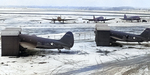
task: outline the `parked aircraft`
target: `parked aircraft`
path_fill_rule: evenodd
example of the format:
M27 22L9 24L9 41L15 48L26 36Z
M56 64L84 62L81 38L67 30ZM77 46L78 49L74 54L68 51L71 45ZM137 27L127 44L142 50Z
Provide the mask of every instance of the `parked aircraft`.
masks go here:
M124 18L120 18L120 19L128 21L132 21L131 22L134 20L137 20L137 22L140 22L141 18L138 16L133 16L127 17L125 13L124 15Z
M61 16L58 16L56 19L52 18L53 19L42 18L45 20L50 20L54 22L54 24L56 20L57 21L61 22L61 20L64 24L64 21L72 20L76 20L74 19L64 19L66 18L62 19Z
M150 41L150 28L147 28L139 35L128 33L126 33L124 32L111 30L109 26L105 24L96 24L95 29L94 33L95 31L95 41L98 47L99 46L111 46L109 45L116 46L116 45L123 46L120 44L116 42L118 41L133 42L139 42L137 43L141 44L141 42L146 42Z
M105 19L104 17L99 17L95 18L94 14L93 16L93 19L84 19L82 20L94 21L96 23L99 21L103 21L104 24L106 22L104 21L112 20L116 18Z
M0 21L5 21L7 19L0 19Z
M74 43L74 37L72 33L73 32L67 32L60 40L50 39L38 37L35 35L31 35L33 36L25 34L20 34L19 37L21 40L20 45L24 48L32 49L35 48L52 49L57 49L61 52L60 48L61 49L66 48L67 49L71 49L69 48L73 47Z
M140 35L131 34L129 33L125 33L123 32L110 30L110 34L111 42L114 43L117 41L121 41L132 42L138 42L140 45L140 41L141 42L147 41L146 42L150 41L150 28L146 28Z

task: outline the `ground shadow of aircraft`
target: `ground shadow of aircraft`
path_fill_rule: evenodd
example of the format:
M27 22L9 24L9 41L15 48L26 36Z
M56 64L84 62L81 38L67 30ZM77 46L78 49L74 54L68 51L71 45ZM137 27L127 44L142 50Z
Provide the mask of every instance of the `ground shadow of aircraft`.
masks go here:
M73 32L67 32L60 40L50 39L38 37L34 35L30 36L32 35L22 34L20 34L19 37L21 41L20 44L22 48L21 47L22 50L27 49L41 48L44 49L58 49L60 53L62 51L59 49L63 49L64 48L69 50L72 46L73 48L74 42L74 37L72 33Z
M105 23L105 21L116 19L114 18L107 19L103 17L99 17L95 18L94 14L93 16L93 19L84 19L82 20L94 21L96 24L99 20L100 21L104 23Z
M137 22L140 22L141 18L138 16L133 16L127 17L125 13L124 15L124 18L120 18L120 19L133 22L133 20L137 20Z
M32 55L30 56L35 55L42 56L43 57L47 55L56 55L65 54L69 55L76 54L80 53L80 51L71 51L63 50L60 52L59 52L55 50L42 49L36 50L38 49L34 50L27 49L27 50L22 53L18 54L21 56L28 56Z
M63 20L61 16L56 17L58 18L47 19L49 18L41 18L45 20L50 20L54 22L55 23L57 21L64 23L64 21L75 20L77 19L66 19L64 18Z

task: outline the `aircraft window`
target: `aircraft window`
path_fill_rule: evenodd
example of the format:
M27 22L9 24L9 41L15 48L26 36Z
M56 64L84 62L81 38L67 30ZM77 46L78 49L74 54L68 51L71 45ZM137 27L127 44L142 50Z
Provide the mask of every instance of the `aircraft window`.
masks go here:
M135 37L132 38L135 39Z

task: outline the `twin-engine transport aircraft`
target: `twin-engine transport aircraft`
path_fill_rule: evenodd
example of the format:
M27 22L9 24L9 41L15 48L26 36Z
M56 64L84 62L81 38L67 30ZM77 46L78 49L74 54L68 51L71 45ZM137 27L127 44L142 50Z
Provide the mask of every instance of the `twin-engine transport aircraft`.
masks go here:
M34 49L32 48L37 48L52 49L58 49L60 52L60 49L66 48L67 49L71 49L69 48L73 47L74 43L74 37L72 33L73 32L68 32L59 40L50 39L38 37L34 35L31 36L26 34L20 34L19 37L21 40L20 44L23 48Z
M45 20L50 20L54 22L54 24L56 20L57 21L61 22L61 20L64 24L64 21L72 20L76 20L74 19L64 19L66 18L62 19L61 16L56 17L58 18L47 19L49 18L41 18Z
M131 22L134 20L137 20L137 22L140 22L141 18L138 16L133 16L127 17L125 13L124 18L120 18L120 19L128 21L132 21Z
M114 18L107 19L103 17L99 17L95 18L94 14L93 16L93 19L84 19L82 20L94 21L96 23L99 21L103 21L104 24L105 22L106 21L116 19Z
M138 42L140 45L140 41L141 42L147 41L146 42L150 41L150 28L146 28L140 35L131 34L118 31L115 31L111 30L110 33L111 42L114 43L117 41L121 41L132 42Z

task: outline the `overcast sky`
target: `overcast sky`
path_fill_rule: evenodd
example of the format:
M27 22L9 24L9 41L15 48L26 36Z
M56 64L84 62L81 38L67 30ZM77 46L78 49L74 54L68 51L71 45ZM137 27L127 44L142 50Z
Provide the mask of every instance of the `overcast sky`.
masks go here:
M16 6L89 6L98 7L96 6L105 7L113 7L124 6L139 7L146 8L150 8L150 0L0 0L0 6L7 6L11 5Z

